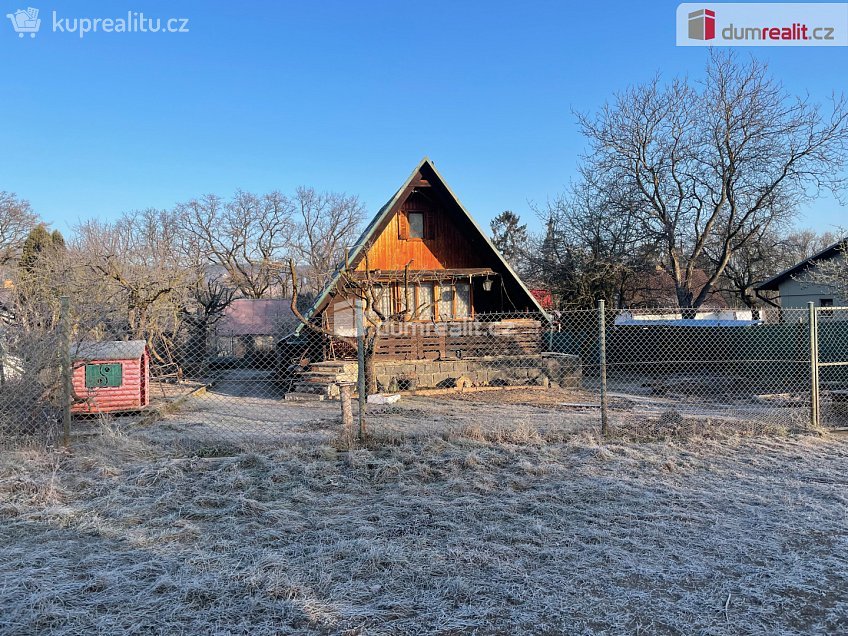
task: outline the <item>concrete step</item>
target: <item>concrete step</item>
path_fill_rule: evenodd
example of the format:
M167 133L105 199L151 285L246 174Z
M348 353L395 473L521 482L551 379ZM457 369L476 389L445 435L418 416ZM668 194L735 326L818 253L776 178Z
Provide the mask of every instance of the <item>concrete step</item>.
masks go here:
M315 372L307 371L299 374L299 378L305 381L320 382L326 382L331 383L339 381L340 374L333 373Z
M298 374L298 378L305 380L317 382L324 382L333 383L343 381L349 381L356 378L356 374L354 373L331 372L307 370Z
M293 392L302 393L308 393L325 395L329 395L332 391L333 384L295 382L292 388Z
M324 361L322 362L316 362L309 365L308 369L323 372L347 373L356 368L356 362Z
M355 362L349 361L324 361L314 363L299 373L292 387L292 394L310 394L333 398L338 396L337 382L347 382L355 380L357 368Z
M284 399L287 401L322 401L326 399L326 395L318 393L308 393L297 391L293 391L285 394Z

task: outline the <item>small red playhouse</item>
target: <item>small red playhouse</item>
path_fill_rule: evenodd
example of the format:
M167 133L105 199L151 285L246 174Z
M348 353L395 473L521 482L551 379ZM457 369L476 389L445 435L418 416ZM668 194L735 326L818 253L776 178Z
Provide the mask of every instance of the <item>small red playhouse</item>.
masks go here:
M84 342L74 349L73 374L74 401L71 412L78 413L102 413L138 410L149 405L149 358L145 340L123 341Z

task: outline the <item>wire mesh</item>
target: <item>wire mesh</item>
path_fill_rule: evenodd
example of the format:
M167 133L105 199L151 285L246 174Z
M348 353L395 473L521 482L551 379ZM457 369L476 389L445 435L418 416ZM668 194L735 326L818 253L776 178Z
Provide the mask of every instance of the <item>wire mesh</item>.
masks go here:
M812 369L818 368L821 395L820 424L827 427L846 426L848 398L848 345L848 308L817 308L819 366L812 365L808 309L767 309L739 311L656 309L607 310L603 316L605 351L602 357L600 311L480 314L466 320L384 321L360 333L366 354L364 369L368 401L363 419L367 441L380 442L413 436L454 435L513 438L599 431L605 414L609 433L639 436L703 433L726 428L760 431L804 428L811 424ZM63 344L60 309L51 306L39 322L7 321L0 332L0 446L56 444L61 438L64 400L61 358L70 356L72 435L93 432L105 418L119 425L147 425L147 433L163 440L193 440L206 446L272 444L348 444L359 435L357 334L330 330L326 324L301 325L288 314L261 310L262 320L243 320L238 330L232 322L171 315L145 316L133 330L79 299L70 309L70 349ZM339 403L340 385L351 386L353 424L344 421Z
M810 356L808 314L805 310L705 311L653 310L610 311L606 318L606 370L610 404L609 415L611 426L641 435L687 432L708 432L723 427L763 430L804 426L809 422L810 396ZM593 364L594 377L601 369Z
M0 330L0 447L13 447L52 444L58 439L62 412L62 405L59 399L60 376L56 352L59 347L59 333L54 325L45 325L31 329L19 324L4 324Z
M819 416L821 426L827 428L848 427L848 354L848 308L844 307L816 307L819 401Z

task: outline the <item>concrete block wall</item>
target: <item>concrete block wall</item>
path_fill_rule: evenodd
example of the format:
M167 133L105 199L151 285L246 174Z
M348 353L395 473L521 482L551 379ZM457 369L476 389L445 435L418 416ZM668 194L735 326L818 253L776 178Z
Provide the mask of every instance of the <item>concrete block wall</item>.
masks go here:
M458 378L465 377L475 386L520 386L525 385L569 387L579 387L582 375L579 356L564 354L543 354L526 356L503 356L457 360L379 361L375 363L378 386L381 391L389 391L452 387Z

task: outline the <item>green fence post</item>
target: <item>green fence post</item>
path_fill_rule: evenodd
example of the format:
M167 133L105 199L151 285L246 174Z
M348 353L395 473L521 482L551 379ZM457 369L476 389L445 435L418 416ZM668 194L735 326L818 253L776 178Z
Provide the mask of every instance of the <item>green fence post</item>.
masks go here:
M819 381L819 374L817 316L815 302L808 302L809 340L810 368L811 377L810 394L811 399L810 420L812 428L817 428L820 422Z
M605 316L605 300L598 300L599 350L600 395L601 409L601 429L602 435L608 435L608 410L607 387L606 337Z

